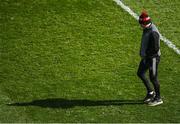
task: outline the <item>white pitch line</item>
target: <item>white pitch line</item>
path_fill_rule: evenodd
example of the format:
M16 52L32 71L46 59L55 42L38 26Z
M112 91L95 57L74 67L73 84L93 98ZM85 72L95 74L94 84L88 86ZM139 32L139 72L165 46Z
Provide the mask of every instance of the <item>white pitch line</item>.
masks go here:
M139 19L138 13L137 15L135 12L134 12L120 0L114 0L117 4L131 15L137 20ZM160 33L160 38L168 47L173 49L179 56L180 54L180 50L169 40L161 34Z

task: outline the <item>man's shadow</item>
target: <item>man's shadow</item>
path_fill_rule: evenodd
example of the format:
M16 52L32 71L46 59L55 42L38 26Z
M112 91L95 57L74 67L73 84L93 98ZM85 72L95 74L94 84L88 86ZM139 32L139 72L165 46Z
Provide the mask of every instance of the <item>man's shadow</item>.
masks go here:
M50 99L35 100L30 102L24 102L8 104L6 105L11 106L37 106L45 108L60 108L65 109L72 108L76 106L81 106L85 107L90 106L109 106L114 105L112 106L128 105L143 104L143 101L141 100L94 100L78 99L70 100L72 99L55 98L50 98L52 99L48 98Z

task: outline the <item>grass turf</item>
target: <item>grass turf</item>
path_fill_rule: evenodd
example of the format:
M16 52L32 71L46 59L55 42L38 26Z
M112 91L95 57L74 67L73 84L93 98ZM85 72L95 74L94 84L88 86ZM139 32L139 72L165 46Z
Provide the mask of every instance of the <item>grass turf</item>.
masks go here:
M15 1L2 0L0 6L0 26L1 30L0 37L1 58L0 79L0 122L179 122L180 118L179 103L180 88L178 83L180 76L179 56L162 43L161 47L162 51L161 63L159 69L159 79L161 83L161 93L164 101L163 105L153 108L143 104L139 101L144 97L145 93L144 87L140 80L136 77L136 72L140 59L138 55L141 35L141 30L138 24L129 14L125 12L111 0L104 1L92 0L87 1L81 0L59 0L45 1L47 0L33 1L29 0ZM171 35L170 32L167 37Z

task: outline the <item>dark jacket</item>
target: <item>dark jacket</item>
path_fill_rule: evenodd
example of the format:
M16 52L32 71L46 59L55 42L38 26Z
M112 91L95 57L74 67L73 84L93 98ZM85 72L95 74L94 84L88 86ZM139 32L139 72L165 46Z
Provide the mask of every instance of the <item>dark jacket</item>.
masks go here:
M153 30L150 34L148 45L146 51L146 56L149 57L154 57L158 56L158 52L160 48L159 41L160 38L158 37L160 37L158 33L154 31Z
M153 24L148 28L143 30L142 38L141 42L140 55L143 58L150 58L154 57L159 56L161 55L160 50L160 35L158 30L154 24Z

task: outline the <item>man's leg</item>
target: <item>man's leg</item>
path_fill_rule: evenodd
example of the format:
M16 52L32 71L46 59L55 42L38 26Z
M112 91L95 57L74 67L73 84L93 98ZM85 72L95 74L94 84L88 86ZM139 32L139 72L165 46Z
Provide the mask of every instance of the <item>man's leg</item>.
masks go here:
M156 57L158 58L153 58L150 63L149 73L150 75L150 79L153 84L156 94L155 99L150 102L149 103L150 106L154 106L162 104L164 102L161 100L160 93L160 86L157 76L158 78L158 65L160 61L160 57Z
M159 57L155 58L152 58L151 63L150 61L150 65L149 72L150 80L153 84L156 94L156 98L160 98L160 85L158 79L158 66L160 59Z
M148 80L145 75L145 74L148 69L148 63L146 59L142 59L139 65L138 72L137 73L138 77L142 80L147 90L147 93L149 93L153 91L150 86L150 84Z

